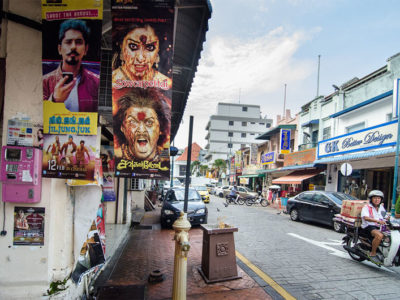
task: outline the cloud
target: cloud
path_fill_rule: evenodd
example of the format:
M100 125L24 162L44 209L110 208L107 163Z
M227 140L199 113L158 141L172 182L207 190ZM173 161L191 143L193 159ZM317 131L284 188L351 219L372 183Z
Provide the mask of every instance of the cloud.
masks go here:
M277 27L264 35L246 40L237 38L217 36L207 41L206 49L202 54L189 97L184 119L188 120L189 114L194 115L200 126L196 128L199 132L197 143L204 146L205 142L204 137L206 133L204 129L210 115L216 113L216 106L218 102L230 102L238 100L239 94L248 96L272 94L283 89L283 84L288 83L302 81L315 71L315 62L297 60L294 56L302 44L311 38L318 30L314 30L307 32L299 30L294 32L286 32L283 27ZM185 132L182 125L179 130Z

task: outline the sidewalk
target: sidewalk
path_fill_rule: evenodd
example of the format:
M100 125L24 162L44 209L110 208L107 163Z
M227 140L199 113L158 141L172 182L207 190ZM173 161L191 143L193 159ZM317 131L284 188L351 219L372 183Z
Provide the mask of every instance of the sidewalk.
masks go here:
M159 223L160 208L154 211L148 213L147 211L139 227L128 232L128 240L117 262L111 267L109 272L95 286L99 291L97 300L152 299L171 299L173 281L174 251L173 230L161 230ZM196 268L201 267L202 243L202 230L196 226L189 231L191 248L188 257L187 280L187 299L272 299L261 286L238 266L238 272L241 279L211 284L206 284ZM150 273L155 270L160 270L164 275L164 281L151 284L147 281Z

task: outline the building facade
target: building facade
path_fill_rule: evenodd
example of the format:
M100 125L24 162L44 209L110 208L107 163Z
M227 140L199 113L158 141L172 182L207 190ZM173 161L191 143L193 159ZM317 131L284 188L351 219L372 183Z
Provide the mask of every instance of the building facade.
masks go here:
M207 144L205 148L207 149L206 161L210 164L217 159L222 159L226 160L238 150L247 146L253 143L260 143L256 139L257 136L272 126L272 119L263 118L261 115L260 106L258 105L227 103L218 103L216 115L211 115L206 127L208 132L206 136Z

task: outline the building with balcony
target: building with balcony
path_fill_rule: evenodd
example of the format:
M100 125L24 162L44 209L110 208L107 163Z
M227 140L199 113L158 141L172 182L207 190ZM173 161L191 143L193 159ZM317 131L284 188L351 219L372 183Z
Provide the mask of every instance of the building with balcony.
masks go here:
M262 117L259 105L228 103L218 103L216 115L211 115L206 127L207 133L206 137L207 143L206 147L207 153L205 158L209 164L218 159L222 159L226 160L238 150L254 143L261 143L255 138L259 135L263 133L272 126L272 119L267 119L267 117Z

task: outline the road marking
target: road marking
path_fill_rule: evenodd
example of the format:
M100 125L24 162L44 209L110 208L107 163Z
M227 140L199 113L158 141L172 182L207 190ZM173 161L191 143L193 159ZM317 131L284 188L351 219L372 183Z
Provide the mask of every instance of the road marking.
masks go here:
M270 277L262 271L256 266L250 262L250 261L237 251L236 252L236 256L245 264L252 270L269 285L278 293L285 299L289 300L293 300L297 299L295 298L291 295L283 288L278 284Z
M348 253L334 248L327 245L340 245L343 243L338 243L339 241L334 240L330 240L334 242L321 242L306 238L294 233L286 233L289 235L307 242L314 245L331 251L330 254L343 258L347 259L352 260ZM380 267L369 261L365 260L366 261L360 262L369 265L370 266L390 272L395 273L394 271L387 268L383 266Z

